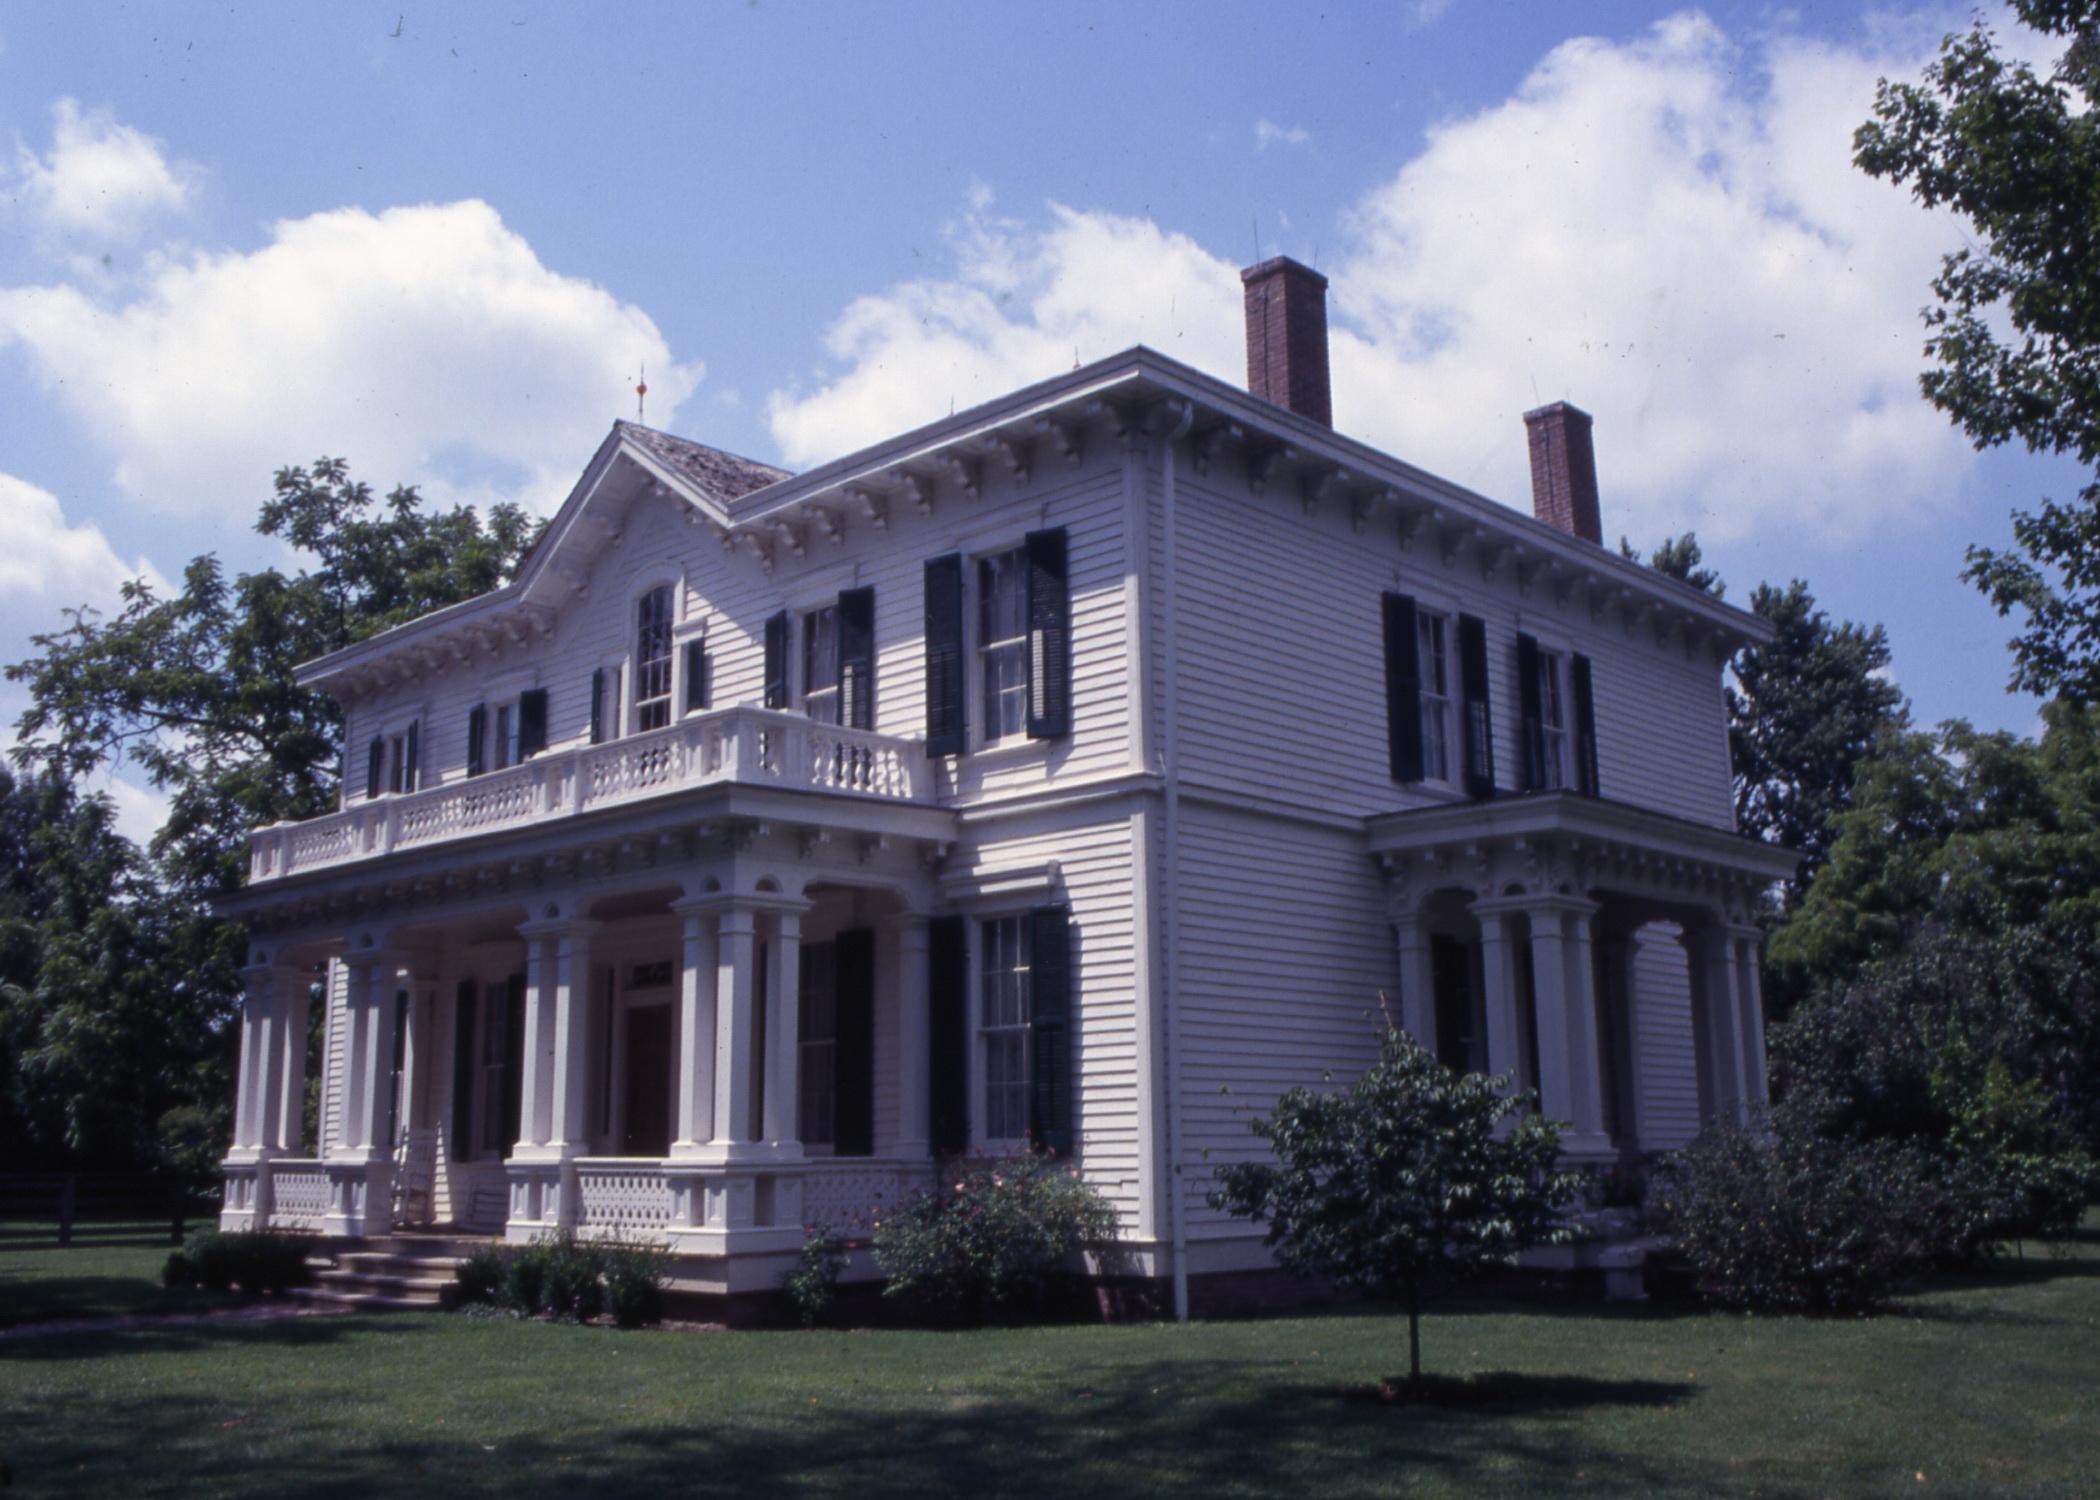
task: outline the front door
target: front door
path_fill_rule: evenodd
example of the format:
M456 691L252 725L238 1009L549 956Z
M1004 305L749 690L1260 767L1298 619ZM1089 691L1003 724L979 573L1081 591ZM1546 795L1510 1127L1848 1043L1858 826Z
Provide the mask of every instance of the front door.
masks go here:
M672 1106L672 1007L666 1003L632 1008L627 1011L624 1080L625 1112L620 1154L627 1157L658 1158L667 1154L671 1136Z

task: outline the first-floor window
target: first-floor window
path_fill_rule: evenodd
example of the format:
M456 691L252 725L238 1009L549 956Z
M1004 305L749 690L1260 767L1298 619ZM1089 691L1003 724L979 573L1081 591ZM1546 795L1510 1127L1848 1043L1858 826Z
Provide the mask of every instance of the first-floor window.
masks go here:
M1446 782L1452 780L1450 715L1451 705L1447 618L1424 611L1417 614L1423 778Z
M805 943L800 954L798 1051L800 1138L805 1144L831 1145L836 1143L837 1036L838 1032L836 947L832 942Z
M840 724L838 609L834 604L809 611L804 617L804 652L803 695L805 713L813 720L831 724Z
M506 1108L506 1068L509 1051L509 985L499 982L485 985L479 1055L480 1091L479 1154L504 1156L512 1142L504 1141Z
M1028 671L1026 550L1019 548L979 559L978 651L982 680L984 739L989 744L1023 734L1027 724Z
M981 927L980 1025L984 1086L984 1134L989 1141L1018 1140L1027 1137L1029 1125L1028 1088L1031 969L1027 921L1021 916L986 919Z

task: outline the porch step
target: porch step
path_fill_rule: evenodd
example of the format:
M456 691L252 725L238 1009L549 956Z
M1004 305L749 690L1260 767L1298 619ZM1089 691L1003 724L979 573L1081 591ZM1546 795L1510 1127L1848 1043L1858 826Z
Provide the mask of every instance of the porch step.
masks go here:
M371 1309L431 1309L440 1306L441 1295L466 1257L439 1243L405 1245L392 1237L366 1243L374 1248L338 1249L331 1260L309 1260L315 1269L313 1284L299 1291L307 1300L335 1305Z
M306 1302L355 1310L380 1311L429 1311L438 1308L437 1294L396 1295L378 1292L347 1290L331 1286L316 1285L293 1289L292 1295Z

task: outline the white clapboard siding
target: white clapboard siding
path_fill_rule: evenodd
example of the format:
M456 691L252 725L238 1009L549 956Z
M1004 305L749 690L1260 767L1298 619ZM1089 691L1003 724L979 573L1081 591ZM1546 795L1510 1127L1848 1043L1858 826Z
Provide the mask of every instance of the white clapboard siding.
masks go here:
M1657 647L1651 633L1627 632L1614 621L1592 622L1582 606L1557 607L1543 584L1523 594L1510 566L1488 581L1470 561L1449 568L1426 540L1404 550L1390 526L1354 531L1336 506L1306 517L1296 493L1255 496L1222 472L1177 484L1177 634L1173 658L1179 677L1178 753L1185 775L1206 785L1356 817L1429 801L1419 790L1390 780L1381 602L1384 591L1409 592L1423 609L1479 615L1486 623L1498 785L1514 789L1521 778L1520 708L1515 668L1517 632L1533 633L1548 647L1586 654L1593 665L1603 795L1715 826L1733 826L1720 673L1709 654L1688 658L1680 644Z
M1343 1083L1377 1057L1382 996L1393 997L1398 976L1381 886L1356 834L1189 801L1180 811L1181 843L1176 899L1181 972L1175 981L1174 1045L1180 1051L1185 1206L1191 1233L1245 1233L1245 1227L1216 1213L1203 1202L1217 1164L1253 1158L1262 1149L1248 1125L1291 1086L1321 1086L1327 1073Z

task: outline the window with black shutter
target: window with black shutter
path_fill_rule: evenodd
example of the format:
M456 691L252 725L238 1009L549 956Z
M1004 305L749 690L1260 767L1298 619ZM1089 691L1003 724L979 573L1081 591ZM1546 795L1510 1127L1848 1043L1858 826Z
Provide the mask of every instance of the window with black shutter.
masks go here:
M1484 620L1468 615L1459 616L1460 665L1466 793L1474 799L1483 801L1496 795L1493 735L1488 662Z
M1024 539L1028 560L1027 602L1029 631L1027 735L1036 739L1063 737L1070 732L1071 703L1070 601L1065 528L1029 532Z
M1076 1134L1074 1129L1071 1030L1071 977L1069 917L1064 906L1039 907L1029 914L1030 1016L1029 1112L1030 1136L1039 1149L1065 1157L1073 1152Z
M924 565L926 744L928 754L939 756L959 754L965 751L963 607L963 560L958 553L930 559Z
M1571 676L1575 715L1576 743L1576 788L1582 794L1594 797L1600 795L1597 750L1597 738L1591 661L1587 656L1576 654L1571 657Z
M870 586L843 591L838 597L838 669L840 722L845 728L872 729L875 684L874 591Z
M1541 688L1541 655L1536 638L1519 632L1516 642L1524 784L1525 790L1539 790L1549 786Z
M545 750L548 738L548 702L547 691L541 687L522 691L518 698L517 741L518 757L520 761Z
M1406 784L1423 779L1421 677L1417 643L1417 611L1413 597L1388 591L1383 597L1383 615L1390 769L1392 780Z
M419 721L412 720L408 725L403 740L399 791L412 792L419 788Z
M366 790L366 798L371 799L376 798L381 794L385 765L386 743L383 736L374 736L369 745Z
M488 713L487 704L478 704L470 710L467 729L467 758L466 773L469 777L482 775L486 767L486 737Z
M789 617L787 611L782 610L767 618L764 629L764 660L763 705L769 709L785 709L788 705L788 651Z

